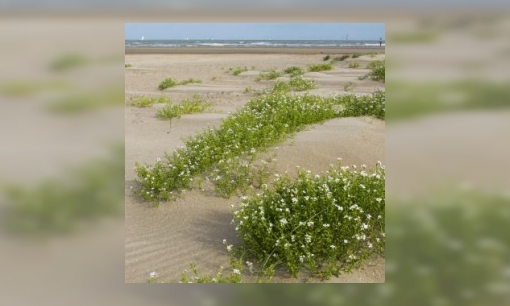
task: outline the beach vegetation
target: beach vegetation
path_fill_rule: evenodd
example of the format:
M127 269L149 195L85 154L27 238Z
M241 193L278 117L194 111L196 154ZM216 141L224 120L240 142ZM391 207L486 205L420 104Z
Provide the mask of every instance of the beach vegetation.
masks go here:
M332 62L344 61L346 59L350 57L350 55L344 55L337 57L333 58Z
M209 108L211 104L204 101L200 95L196 94L189 98L184 100L178 104L173 104L169 101L165 106L157 110L156 117L162 119L168 119L177 118L185 114L200 113L204 111Z
M129 68L132 67L132 64L125 64L125 68Z
M357 58L363 55L359 53L355 53L351 56L354 60L354 58Z
M150 107L155 104L164 103L170 103L171 101L169 97L163 96L156 97L152 96L135 96L130 98L128 104L129 106L144 107Z
M325 55L327 56L323 57L323 61L327 61L332 57L329 55Z
M369 77L374 80L378 81L385 82L385 60L377 60L369 63L366 68L371 70L372 71L367 74L359 77L360 81Z
M159 89L162 90L178 85L178 83L175 79L171 78L165 78L163 81L162 80L158 86Z
M348 64L348 68L359 68L360 66L361 65L357 62L351 62Z
M243 72L250 70L247 68L249 67L243 66L245 67L241 67L231 68L229 69L229 73L230 73L235 76L236 76L242 73Z
M256 81L265 80L273 80L283 75L283 73L273 69L270 70L265 72L260 73L258 77L257 75Z
M83 66L89 63L90 61L89 59L82 55L74 53L68 53L70 54L65 54L61 56L60 56L51 62L50 66L51 70L60 72Z
M349 82L345 84L344 87L344 91L349 92L347 91L352 91L355 86L356 85L352 82Z
M303 268L326 280L333 275L338 276L340 272L348 272L357 267L374 254L384 254L385 247L385 168L381 163L377 164L374 170L368 170L366 166L357 167L342 166L339 162L322 175L299 169L297 179L293 180L287 175L275 177L272 188L265 188L262 194L242 198L239 208L234 214L236 229L243 241L243 246L250 251L248 255L264 265L284 266L294 278Z
M291 95L283 93L275 93L260 96L250 101L238 112L230 115L222 122L221 126L215 128L211 127L194 136L184 140L184 146L177 149L171 154L165 154L165 158L153 164L140 165L136 162L134 170L137 175L138 188L134 192L147 201L159 202L174 198L177 192L183 189L191 188L195 176L212 171L223 163L232 164L236 160L242 163L251 158L258 152L265 150L269 147L278 143L309 125L338 117L356 115L375 115L380 117L384 115L384 107L382 113L377 111L378 107L366 107L370 103L364 100L372 100L381 103L385 100L376 94L372 96L339 95L327 98L310 95ZM229 182L234 184L235 180L230 178ZM362 109L357 111L357 104ZM379 94L384 96L384 91Z
M304 79L300 76L295 76L297 77L291 77L289 84L292 89L292 90L299 91L303 91L317 88L318 86L316 81L312 80L308 80Z
M318 72L323 71L332 70L333 66L331 63L323 63L325 64L321 64L309 65L308 67L308 71L313 72Z
M293 66L286 68L284 71L285 74L290 74L291 78L292 77L304 74L306 72L300 67L296 66Z
M189 79L183 80L177 83L179 84L176 85L181 85L194 84L198 84L202 83L202 81L198 79L190 78Z

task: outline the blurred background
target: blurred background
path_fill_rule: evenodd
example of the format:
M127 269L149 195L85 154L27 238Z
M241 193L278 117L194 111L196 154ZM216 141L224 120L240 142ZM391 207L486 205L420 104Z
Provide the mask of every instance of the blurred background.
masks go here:
M119 303L126 305L251 305L278 304L309 305L510 305L510 67L510 21L507 5L501 1L455 1L447 6L398 1L345 3L327 0L244 3L225 0L210 2L198 0L175 3L164 1L16 1L0 3L0 171L0 305L103 305ZM386 283L371 285L296 285L279 288L257 285L227 286L213 285L178 288L174 285L124 285L124 223L123 219L124 153L124 26L127 22L386 22L388 104L386 133L387 167L387 231Z

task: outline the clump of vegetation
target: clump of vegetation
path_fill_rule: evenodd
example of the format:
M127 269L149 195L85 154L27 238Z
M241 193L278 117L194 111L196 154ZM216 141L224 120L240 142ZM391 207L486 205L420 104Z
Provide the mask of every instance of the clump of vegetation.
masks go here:
M314 89L318 87L317 83L313 80L306 80L299 76L295 77L292 77L289 82L290 87L294 90L297 91L303 91L311 89Z
M129 68L133 66L130 64L125 64L125 68Z
M316 72L323 71L332 70L333 66L331 63L326 63L322 64L310 65L309 64L308 69L311 72Z
M350 91L354 88L355 84L351 82L349 82L345 84L344 87L344 91Z
M363 55L359 53L356 53L352 55L353 60L355 58L357 58Z
M343 61L351 56L347 55L344 55L342 56L333 58L333 60L331 61L335 62L339 61Z
M160 82L160 84L158 86L159 90L163 90L178 85L178 83L175 79L171 78L167 78Z
M144 107L149 107L153 105L153 104L164 103L169 103L171 102L170 98L169 98L165 96L154 97L150 96L137 96L135 97L131 97L129 102L128 103L129 106Z
M350 62L348 66L348 68L359 68L360 66L361 65L357 62Z
M342 96L342 104L344 108L342 113L344 117L374 116L379 119L385 119L385 91L376 91L370 96L365 96L357 97L354 95L350 95Z
M177 85L181 85L194 84L192 83L198 84L202 83L202 81L198 79L189 78L189 79L184 80L178 83Z
M217 165L231 162L235 157L250 156L261 150L284 140L288 136L304 128L309 124L321 122L328 119L344 116L344 104L349 103L354 109L357 102L364 103L361 99L371 99L371 96L359 97L352 95L340 95L330 98L309 95L301 96L278 93L261 96L248 102L239 112L229 115L218 128L209 128L198 134L184 141L184 147L177 149L170 155L166 155L164 160L157 161L155 164L142 166L136 163L135 169L138 179L139 187L136 191L143 199L157 202L170 199L175 196L174 192L192 186L193 178L197 175L213 169ZM365 114L369 115L370 108Z
M330 59L330 55L326 55L323 59L323 61L328 61Z
M368 171L364 165L360 168L336 165L323 175L314 175L309 171L299 170L297 180L292 181L288 176L276 177L273 189L265 189L261 195L243 198L238 211L234 212L236 228L250 254L259 262L276 265L284 265L293 277L303 268L324 279L359 266L374 253L383 254L385 249L385 167L379 162L374 171Z
M202 83L202 81L197 79L190 78L179 82L172 78L167 78L160 82L160 84L158 86L159 89L162 90L179 85L185 85L193 83Z
M282 76L284 74L274 69L269 70L269 71L261 73L256 79L256 81L265 80L272 80Z
M374 80L379 81L385 82L385 60L377 60L371 62L367 65L367 69L371 69L372 71L365 75L358 78L361 80L365 79L369 77Z
M282 81L277 81L273 86L271 90L271 93L277 93L275 92L284 93L288 93L291 91L291 87L289 83L290 82Z
M195 93L191 99L187 99L183 100L180 104L176 105L169 102L162 108L158 109L156 116L161 119L170 119L174 118L179 117L184 114L199 113L204 111L211 106L211 103L204 102L201 96Z
M244 66L246 67L239 67L233 68L229 68L228 72L231 73L231 74L236 76L243 72L250 70L247 68L249 67Z
M291 77L298 76L304 74L304 70L300 67L296 66L292 66L287 68L283 71L285 72L283 73L290 74Z

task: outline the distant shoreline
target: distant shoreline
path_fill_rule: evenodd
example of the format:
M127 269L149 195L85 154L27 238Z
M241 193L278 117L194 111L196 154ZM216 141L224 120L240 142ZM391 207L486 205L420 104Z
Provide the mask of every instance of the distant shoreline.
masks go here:
M358 47L349 47L343 46L341 47L125 47L125 54L341 54L364 53L368 53L375 52L385 54L385 47L374 46Z

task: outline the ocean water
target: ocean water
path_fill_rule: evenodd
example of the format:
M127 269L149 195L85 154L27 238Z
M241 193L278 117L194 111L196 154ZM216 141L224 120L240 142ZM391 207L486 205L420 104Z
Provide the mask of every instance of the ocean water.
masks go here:
M131 48L142 47L218 47L226 48L227 47L245 47L249 48L258 47L268 48L275 47L330 47L351 47L355 48L366 47L379 47L379 40L217 40L213 39L203 40L193 40L189 39L177 40L159 40L137 39L135 40L125 40L125 47ZM385 41L381 44L385 47Z

